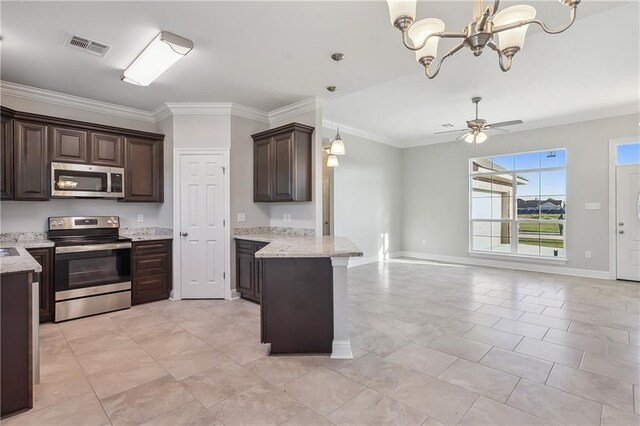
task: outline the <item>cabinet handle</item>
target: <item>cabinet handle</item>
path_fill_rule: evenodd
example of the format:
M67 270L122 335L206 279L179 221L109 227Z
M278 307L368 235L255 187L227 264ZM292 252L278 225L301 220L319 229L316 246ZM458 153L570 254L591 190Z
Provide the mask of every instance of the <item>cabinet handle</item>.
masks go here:
M186 232L180 232L180 235L184 237L187 237L188 235L188 233Z

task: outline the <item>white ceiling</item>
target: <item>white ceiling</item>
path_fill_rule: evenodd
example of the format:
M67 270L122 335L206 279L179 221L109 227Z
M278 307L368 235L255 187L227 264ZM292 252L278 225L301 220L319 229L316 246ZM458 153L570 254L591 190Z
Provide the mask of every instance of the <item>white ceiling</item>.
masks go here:
M432 136L444 122L460 126L474 114L469 97L482 95L481 116L489 121L525 120L524 128L560 120L580 121L586 116L638 110L640 30L638 2L583 1L578 10L578 21L568 32L551 37L531 27L524 50L517 55L511 72L502 74L491 51L476 59L465 49L447 61L436 80L425 79L411 52L403 48L397 30L391 27L384 1L212 2L13 2L1 1L1 78L8 81L151 111L163 102L234 102L268 111L313 96L325 96L327 84L339 84L339 101L327 104L327 118L333 120L338 105L342 124L360 128L405 145L438 142L452 139ZM145 89L120 82L121 72L162 28L191 39L195 42L195 50ZM419 17L435 16L443 19L451 30L463 27L471 14L471 1L423 2L418 7ZM68 34L84 36L113 46L104 59L62 47ZM569 11L555 0L532 2L538 10L538 16L553 25L562 25ZM329 55L337 50L347 54L338 72ZM453 41L441 41L440 53L451 46Z

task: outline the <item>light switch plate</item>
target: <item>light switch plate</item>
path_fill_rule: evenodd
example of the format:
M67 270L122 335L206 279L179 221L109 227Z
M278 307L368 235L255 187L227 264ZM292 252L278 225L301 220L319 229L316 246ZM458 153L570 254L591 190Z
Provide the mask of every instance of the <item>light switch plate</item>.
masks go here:
M588 210L600 210L601 208L601 203L597 202L589 202L585 203L585 209Z
M237 216L237 222L245 222L246 220L246 213L238 213Z

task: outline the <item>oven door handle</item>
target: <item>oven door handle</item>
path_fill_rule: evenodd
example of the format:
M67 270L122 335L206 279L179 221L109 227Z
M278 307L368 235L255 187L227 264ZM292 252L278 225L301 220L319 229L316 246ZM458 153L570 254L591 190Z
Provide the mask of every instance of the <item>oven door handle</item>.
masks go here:
M131 242L123 242L119 243L95 244L88 245L56 247L55 251L57 254L64 253L76 253L98 251L118 249L124 249L131 248Z

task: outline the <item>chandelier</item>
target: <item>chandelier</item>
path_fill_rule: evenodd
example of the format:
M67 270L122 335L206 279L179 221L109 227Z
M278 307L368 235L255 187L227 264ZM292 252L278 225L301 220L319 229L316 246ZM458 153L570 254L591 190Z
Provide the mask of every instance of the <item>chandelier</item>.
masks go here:
M577 7L581 0L558 0L570 8L570 21L564 28L550 29L542 22L535 19L536 11L534 7L525 5L517 5L498 11L500 0L494 0L493 6L484 8L483 0L473 0L473 20L460 32L444 32L445 25L442 20L434 18L423 19L415 22L417 0L387 0L391 22L397 28L402 31L402 39L405 47L416 52L416 59L424 67L426 76L431 80L437 76L444 60L466 47L470 49L476 57L481 55L486 46L497 53L500 67L505 72L510 70L514 55L522 49L527 29L530 24L539 25L547 34L558 34L568 29L575 21ZM459 43L446 53L435 65L435 69L430 73L430 67L434 64L437 54L438 43L440 38L449 38L462 39Z

